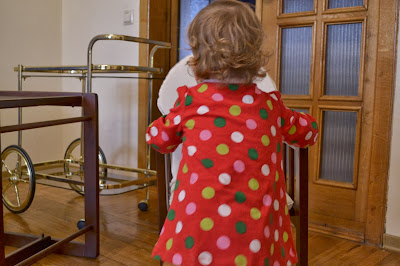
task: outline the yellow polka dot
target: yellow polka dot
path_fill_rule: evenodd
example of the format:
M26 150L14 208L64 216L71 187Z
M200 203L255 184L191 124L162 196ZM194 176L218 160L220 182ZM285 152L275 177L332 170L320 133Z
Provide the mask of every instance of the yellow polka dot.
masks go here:
M250 189L254 191L258 189L259 187L259 182L254 178L253 178L249 180L248 185Z
M167 127L170 126L170 121L168 118L165 123L166 128Z
M215 194L215 190L211 187L207 187L202 190L202 194L203 198L208 199L209 199L213 198Z
M285 215L288 215L288 207L289 206L285 205Z
M213 220L210 218L205 218L201 220L200 225L200 226L203 231L209 231L213 228L214 224Z
M300 112L300 114L307 115L303 112Z
M238 266L246 266L247 264L247 258L243 255L242 254L238 255L235 259L235 265Z
M275 181L277 182L279 179L279 174L277 170L276 172Z
M271 257L273 255L274 251L274 244L272 244L270 250Z
M233 105L229 108L229 112L232 116L236 116L240 115L241 111L241 108L237 105Z
M253 208L250 210L250 214L253 219L256 220L260 219L261 215L261 213L257 208Z
M269 137L267 135L263 135L261 139L262 143L264 146L268 146L270 142Z
M176 145L172 145L167 147L168 150L172 149L176 147Z
M153 125L154 122L151 122L153 123L150 123L148 127L154 126Z
M267 104L270 110L273 110L273 106L271 101L269 100L268 99Z
M294 124L290 129L288 133L291 135L293 135L296 131L296 127Z
M169 250L171 249L173 243L173 239L171 238L167 241L166 245L166 249Z
M195 122L193 119L191 119L187 121L185 125L189 130L190 128L190 130L194 128Z
M225 155L229 153L229 147L225 144L219 144L216 148L217 153L221 155Z
M206 91L208 89L208 85L207 84L203 84L198 90L198 92L202 93Z
M186 163L185 163L182 169L183 174L184 173L187 173L188 172L188 168Z
M283 239L285 243L287 242L288 238L288 233L285 231L283 234Z

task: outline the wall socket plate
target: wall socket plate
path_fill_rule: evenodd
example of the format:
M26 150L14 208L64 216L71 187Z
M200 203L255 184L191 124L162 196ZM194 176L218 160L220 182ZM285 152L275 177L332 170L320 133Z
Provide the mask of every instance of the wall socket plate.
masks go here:
M123 24L126 25L130 25L134 24L134 10L124 10L123 15Z

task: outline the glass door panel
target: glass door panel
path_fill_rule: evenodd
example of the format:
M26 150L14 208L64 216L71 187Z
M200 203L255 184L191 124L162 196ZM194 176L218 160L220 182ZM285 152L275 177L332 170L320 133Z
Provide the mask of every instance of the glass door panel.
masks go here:
M330 9L337 8L353 7L358 6L363 6L363 0L329 0L328 8Z
M283 0L283 13L293 13L298 12L313 11L314 7L314 1L312 0Z

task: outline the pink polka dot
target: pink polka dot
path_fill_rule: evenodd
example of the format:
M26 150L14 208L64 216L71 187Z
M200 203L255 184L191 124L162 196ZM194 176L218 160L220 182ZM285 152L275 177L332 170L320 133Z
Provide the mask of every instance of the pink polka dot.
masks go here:
M234 162L233 166L235 171L239 173L242 173L245 169L245 164L242 162L244 161L238 160Z
M218 101L223 101L224 98L223 97L220 93L216 93L212 95L211 98L215 101L220 102Z
M305 127L305 125L306 127L308 123L307 120L304 119L300 117L299 120L300 125Z
M261 94L261 90L257 88L255 88L255 93L257 94Z
M271 206L272 202L272 198L271 196L267 194L267 196L266 194L263 198L263 204L266 206Z
M282 216L279 216L279 226L282 227L283 221Z
M269 226L266 226L264 229L264 234L266 238L269 238L270 236L270 231Z
M275 165L277 161L277 155L275 152L271 154L271 160Z
M296 256L295 255L292 248L290 248L289 253L290 256L292 257Z
M281 123L282 122L281 117L278 117L277 119L277 123L278 127L281 127L282 126Z
M161 134L162 140L166 142L167 140L168 142L169 138L166 132L162 131Z
M217 239L217 243L216 243L218 248L222 250L226 250L230 245L230 241L229 237L225 236L222 236Z
M198 179L198 174L196 173L192 173L190 177L190 184L192 184L196 183L196 182Z
M181 265L182 261L182 256L178 253L177 253L173 256L172 261L172 263L176 265Z
M186 207L186 214L188 215L192 215L196 210L196 204L193 202L189 203Z
M257 125L256 121L252 119L248 119L246 122L246 124L247 128L252 130L256 128L257 126Z
M202 141L206 141L210 139L212 136L212 134L210 130L204 130L202 131L201 131L199 136Z
M280 263L277 261L275 261L273 265L274 266L280 266Z
M280 190L280 198L282 199L284 195L284 192L282 188Z

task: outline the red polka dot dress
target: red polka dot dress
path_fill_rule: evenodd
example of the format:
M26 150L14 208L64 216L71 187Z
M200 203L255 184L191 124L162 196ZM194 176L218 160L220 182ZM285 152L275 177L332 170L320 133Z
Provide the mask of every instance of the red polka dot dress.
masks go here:
M314 144L318 134L317 124L311 116L293 111L284 106L279 92L265 93L258 89L255 84L248 86L242 85L205 82L191 88L183 87L178 88L179 97L169 114L158 119L149 126L146 136L147 142L156 150L162 153L172 152L182 142L182 157L172 202L159 238L153 251L154 258L177 265L290 265L298 261L291 233L290 219L285 194L285 181L282 164L282 140L292 145L303 147Z

